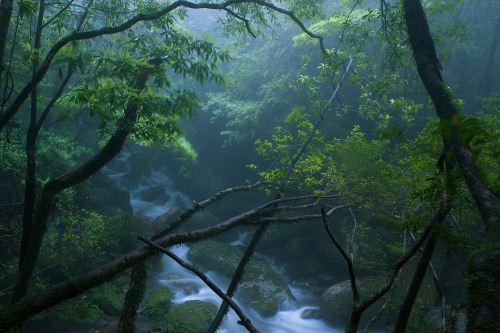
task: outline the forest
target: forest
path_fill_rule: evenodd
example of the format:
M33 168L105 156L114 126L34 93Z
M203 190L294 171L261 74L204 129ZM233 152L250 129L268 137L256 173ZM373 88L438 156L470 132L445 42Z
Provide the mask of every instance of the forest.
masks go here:
M0 332L162 332L207 333L260 332L264 333L335 332L500 332L500 1L490 0L129 0L0 0Z

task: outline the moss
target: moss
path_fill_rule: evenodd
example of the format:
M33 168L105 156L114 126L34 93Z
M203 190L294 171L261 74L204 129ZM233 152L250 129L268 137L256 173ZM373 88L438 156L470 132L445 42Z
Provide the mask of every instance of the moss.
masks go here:
M140 310L140 314L144 316L149 318L158 319L162 317L167 314L171 306L171 290L167 287L162 287L155 289L147 296L142 305Z
M467 321L468 325L467 332L497 332L500 326L500 246L486 242L484 245L474 252L469 261L468 266L467 293Z
M166 332L171 333L177 332L188 333L203 333L207 330L214 319L218 311L218 307L211 303L197 300L189 301L176 306L170 310L165 319L166 323Z
M99 307L95 304L93 304L85 299L81 300L74 300L67 302L63 303L62 306L57 309L54 315L55 319L59 322L63 324L74 324L86 326L90 326L98 322L100 315L100 311Z
M122 309L124 298L124 293L121 289L113 287L113 285L109 284L106 284L94 289L90 292L88 296L88 300L95 304L105 313L109 315L116 315L120 314Z
M243 255L242 251L230 245L212 241L203 241L192 245L188 254L188 258L197 264L214 271L226 277L231 278L236 270L240 260ZM273 302L278 304L288 299L294 299L288 286L281 276L265 263L251 258L245 269L242 281L240 284L240 288L249 283L252 285L258 283L261 289L274 298ZM257 304L254 299L246 299L248 293L240 293L243 301L253 307ZM264 298L263 303L269 303ZM266 304L258 307L266 307Z
M271 294L257 284L245 284L238 289L239 293L245 301L246 305L256 310L261 316L265 317L269 317L273 316L277 313L279 309L279 305L277 299Z
M345 325L346 319L350 316L353 305L353 300L350 279L336 284L327 289L320 298L320 310L322 315L325 320L334 325L339 326ZM361 281L357 281L358 287L360 291L360 300L362 301L378 289L386 277L367 277ZM379 299L363 313L360 323L360 327L365 326L371 318L373 318L380 309L384 302L384 299Z
M119 275L115 280L114 278L113 283L116 287L121 288L127 287L130 281L130 277L127 275Z
M188 253L188 258L193 261L206 267L224 276L229 277L233 274L237 267L242 255L241 251L229 245L211 241L205 241L192 244L192 245Z

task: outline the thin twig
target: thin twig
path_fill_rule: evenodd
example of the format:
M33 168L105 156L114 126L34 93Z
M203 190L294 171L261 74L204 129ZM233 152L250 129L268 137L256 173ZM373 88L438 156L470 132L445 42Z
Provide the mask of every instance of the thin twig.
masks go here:
M349 257L340 244L333 235L330 230L327 222L327 218L324 207L322 207L321 210L323 222L326 231L328 235L332 241L339 252L340 252L347 264L351 283L351 288L353 295L353 297L355 304L359 302L359 292L357 287L353 264L352 260Z
M238 20L243 21L248 32L253 38L254 38L258 37L256 36L251 29L249 22L249 20L245 18L240 16L230 9L229 8L225 8L224 10L231 15L237 18Z

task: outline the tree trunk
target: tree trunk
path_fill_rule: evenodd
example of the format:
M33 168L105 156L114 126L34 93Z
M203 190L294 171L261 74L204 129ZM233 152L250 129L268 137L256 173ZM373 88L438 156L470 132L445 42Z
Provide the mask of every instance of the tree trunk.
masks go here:
M253 255L255 249L259 240L267 229L269 225L263 225L259 226L252 238L252 239L239 263L237 268L233 275L231 282L226 292L227 297L232 298L243 276L245 267L248 263ZM223 301L220 307L216 316L212 322L210 327L207 329L206 333L215 333L219 327L222 321L226 315L229 309L229 302Z
M35 86L31 94L31 104L30 121L27 134L26 153L27 158L25 188L23 220L23 227L19 260L19 268L21 267L24 257L31 231L32 222L34 211L36 193L36 145L38 136L37 123L37 114L38 98L37 91L38 85ZM33 63L33 77L38 69L39 50L41 45L42 28L45 6L45 0L41 0L39 6L39 11L34 43L33 48L35 51Z
M467 332L489 332L498 331L500 324L500 228L499 224L500 206L500 201L497 195L490 190L484 178L476 164L474 156L469 148L463 145L463 139L456 134L461 120L459 107L454 103L453 95L443 83L435 65L434 56L427 46L432 42L424 11L420 0L403 0L402 2L406 24L411 45L420 77L432 100L442 125L442 133L445 149L449 148L463 177L479 211L486 229L486 239L482 246L470 257L468 266L467 303L467 310L468 314L467 327ZM451 131L445 129L451 127Z
M108 142L100 152L86 163L79 168L69 173L60 176L46 183L40 194L40 200L35 210L33 220L32 228L25 253L24 259L19 271L18 276L10 301L12 303L17 301L26 295L31 277L33 273L44 235L46 231L48 218L53 199L55 195L68 188L79 184L87 179L98 171L119 153L128 135L133 128L136 121L138 105L133 101L128 105L118 128ZM142 69L134 89L142 90L152 69L147 67Z
M404 333L414 304L424 278L437 242L437 239L431 234L427 241L421 256L411 283L404 300L400 308L394 331L394 333Z
M124 303L117 330L118 333L135 333L135 318L140 305L143 299L146 288L147 272L147 263L145 259L143 261L135 265L132 270L131 279Z
M4 58L5 48L7 41L7 36L9 28L10 21L12 13L13 0L1 0L0 5L0 86L1 88L2 76L4 68L3 60Z
M358 330L359 323L361 319L361 316L366 308L361 308L359 302L356 302L354 305L350 316L348 325L345 330L345 333L356 333Z

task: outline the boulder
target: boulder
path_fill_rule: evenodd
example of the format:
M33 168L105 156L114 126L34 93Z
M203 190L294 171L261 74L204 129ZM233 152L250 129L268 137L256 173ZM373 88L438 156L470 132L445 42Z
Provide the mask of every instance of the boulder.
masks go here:
M87 299L94 304L96 304L105 314L113 316L119 315L121 313L126 292L119 288L115 287L111 284L107 283L94 289L88 294Z
M155 218L151 225L152 231L156 233L157 232L165 229L172 223L184 212L181 208L177 207L173 207L165 213Z
M325 290L320 300L320 309L322 317L328 322L334 326L345 326L351 312L353 304L351 285L350 280L345 280L332 286ZM360 290L360 299L362 300L378 289L378 288L384 280L384 278L374 277L371 277L356 281ZM366 310L364 312L361 318L360 327L364 326L377 314L384 302L383 298L376 302Z
M92 326L98 322L101 314L100 310L98 306L84 299L78 299L76 300L72 300L63 303L55 309L54 316L55 320L61 324L68 324L77 325L81 326L86 327Z
M188 333L203 333L207 330L214 319L218 311L218 307L210 302L196 300L192 300L178 305L172 308L167 315L165 321L165 331L169 333L179 332Z
M321 313L319 309L311 308L309 308L302 311L301 316L302 319L321 319Z
M252 308L258 312L261 316L266 317L270 317L275 315L279 311L279 306L277 298L269 292L259 283L243 282L239 288L238 293L248 306Z
M420 325L426 326L426 330L430 332L439 332L441 329L441 319L442 321L441 307L434 307L424 318L424 322ZM448 326L455 319L455 330L452 332L459 333L466 333L466 324L467 318L466 309L464 308L457 310L455 318L450 318L450 315L452 308L451 304L446 307L446 313L448 317L446 318Z
M242 281L239 286L237 295L241 300L254 309L261 315L265 317L272 316L277 313L280 304L287 300L295 300L288 286L281 276L266 263L253 258L246 266ZM238 265L240 260L243 255L242 251L235 247L227 244L213 241L205 241L192 244L187 257L198 265L215 272L225 277L231 278Z
M167 314L170 309L171 305L171 290L167 287L159 287L150 292L143 302L140 309L139 313L144 316L153 319L160 319Z

